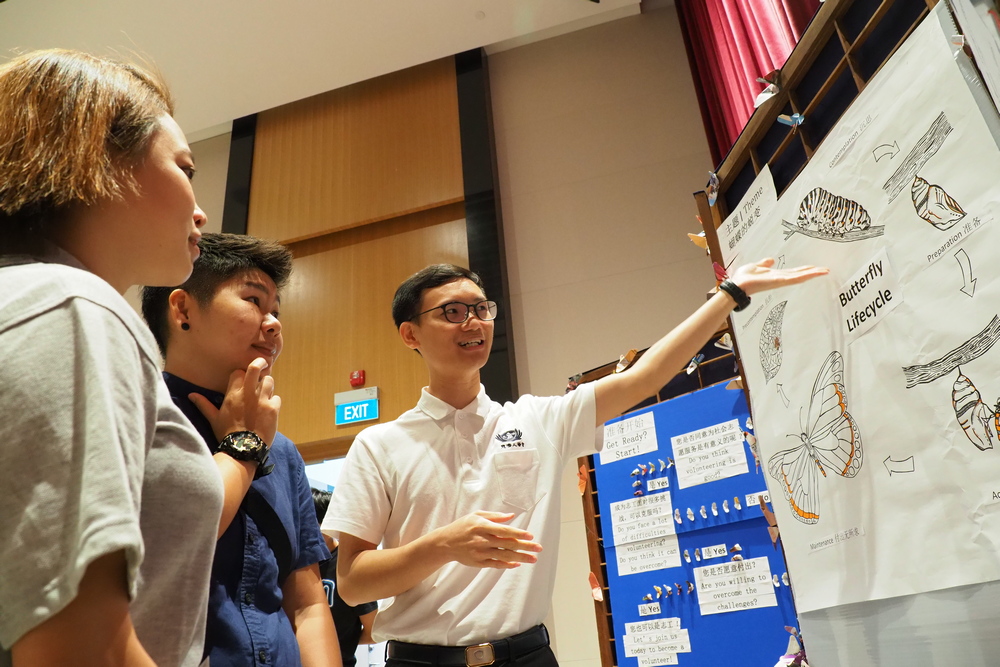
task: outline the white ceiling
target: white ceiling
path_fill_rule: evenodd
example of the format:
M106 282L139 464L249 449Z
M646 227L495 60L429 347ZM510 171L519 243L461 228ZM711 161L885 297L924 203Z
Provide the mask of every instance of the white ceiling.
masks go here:
M165 76L177 100L177 118L192 142L228 131L232 119L442 57L483 46L496 50L586 27L639 12L639 0L491 0L235 0L175 0L166 3L143 0L7 0L0 3L0 62L28 50L51 47L74 48L132 58L134 53L153 61Z

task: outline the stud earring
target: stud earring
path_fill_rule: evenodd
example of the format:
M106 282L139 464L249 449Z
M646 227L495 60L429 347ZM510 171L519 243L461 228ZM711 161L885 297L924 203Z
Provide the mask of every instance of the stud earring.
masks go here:
M181 328L181 329L185 331L190 330L190 325L186 322L184 322L180 324Z

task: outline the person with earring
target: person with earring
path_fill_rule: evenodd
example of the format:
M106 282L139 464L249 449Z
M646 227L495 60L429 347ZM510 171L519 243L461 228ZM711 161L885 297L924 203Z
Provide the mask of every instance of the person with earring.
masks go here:
M173 400L197 428L219 468L226 491L211 578L206 649L212 667L340 667L341 656L318 565L330 556L321 534L303 461L293 443L280 433L265 441L248 434L227 434L221 426L226 388L240 382L239 369L248 368L247 377L258 376L263 387L272 388L271 370L284 345L279 317L280 293L292 270L292 254L282 245L236 234L203 234L199 244L201 253L190 278L177 288L143 288L142 312L164 355L164 375Z

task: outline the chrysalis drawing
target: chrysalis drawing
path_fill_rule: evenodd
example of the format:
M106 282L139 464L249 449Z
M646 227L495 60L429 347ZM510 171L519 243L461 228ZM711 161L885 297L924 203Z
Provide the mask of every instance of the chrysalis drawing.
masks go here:
M948 230L965 217L966 213L954 198L953 198L938 185L933 185L919 176L915 176L911 188L911 194L914 207L918 216L940 230Z
M996 436L995 429L998 419L997 415L986 406L981 399L981 395L970 379L959 370L959 374L953 386L952 403L957 419L968 439L981 451L992 449L994 445L993 441Z
M787 301L783 301L772 308L764 322L760 336L759 345L759 351L761 366L767 382L776 376L781 367L783 355L782 344L782 330L783 314Z

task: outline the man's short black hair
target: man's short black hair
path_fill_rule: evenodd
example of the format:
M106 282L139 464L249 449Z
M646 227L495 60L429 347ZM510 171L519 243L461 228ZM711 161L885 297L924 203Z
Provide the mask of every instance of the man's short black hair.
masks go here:
M143 287L141 292L142 314L153 334L162 353L166 355L169 332L168 322L169 296L174 289L182 289L192 296L200 305L207 305L214 298L220 286L230 279L258 270L270 277L279 291L286 285L292 270L292 256L290 251L281 244L245 235L214 233L204 233L199 243L201 254L194 264L192 274L182 285L175 287Z
M330 491L324 491L313 488L311 489L318 522L321 524L327 512L332 495Z
M435 264L427 267L407 278L397 289L392 304L392 313L397 329L405 322L413 319L418 315L423 292L461 279L468 279L478 286L485 293L485 288L479 276L468 269L452 264Z

